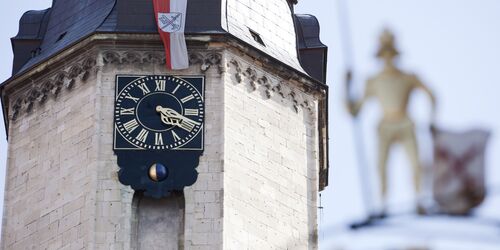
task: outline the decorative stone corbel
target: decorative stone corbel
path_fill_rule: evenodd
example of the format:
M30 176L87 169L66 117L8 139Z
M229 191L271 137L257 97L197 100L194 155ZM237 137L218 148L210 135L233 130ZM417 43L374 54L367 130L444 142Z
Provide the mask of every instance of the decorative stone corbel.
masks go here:
M83 82L87 81L88 76L96 70L96 56L90 55L77 62L75 62L64 68L61 68L43 81L32 81L27 89L24 93L20 93L18 99L15 100L12 106L12 114L11 118L14 122L18 118L21 111L31 112L36 103L43 104L51 94L56 99L64 86L67 90L70 90L74 87L78 78ZM116 58L114 54L109 53L106 60L115 60Z
M18 98L14 103L12 107L12 114L11 118L14 122L17 119L20 112L22 108L22 106L23 100L20 98Z
M189 63L192 64L203 64L203 57L201 53L197 52L191 52L193 53L189 53Z
M271 86L267 77L265 76L263 76L257 80L257 82L259 85L260 92L262 97L265 99L269 99L271 96Z
M219 74L221 74L224 72L224 68L222 64L222 56L220 52L211 52L213 53L208 53L205 60L205 65L214 66L216 66Z
M104 64L121 64L122 62L120 59L120 54L114 51L105 51L102 56Z
M165 58L164 54L156 52L145 52L144 56L142 60L143 63L162 64L165 64Z
M222 57L220 53L219 52L215 52L209 53L205 55L199 52L191 52L189 55L189 61L191 65L201 64L200 65L200 69L202 72L206 72L211 66L217 66L220 73L224 72L223 71L221 63Z
M242 70L240 64L237 60L233 59L231 59L228 65L228 67L231 67L231 64L235 70L235 74L234 75L238 83L241 83L242 81Z
M296 98L296 93L292 90L291 90L288 95L288 99L291 105L291 106L296 113L298 113L299 109L299 104Z
M91 73L96 74L98 70L97 66L96 68L97 62L97 58L93 56L90 56L83 60L81 65L82 67L82 71L80 75L80 80L84 82L86 81Z
M67 73L68 79L68 81L66 81L65 85L68 89L72 89L75 83L75 79L83 72L81 65L77 64L76 64L72 66Z
M142 56L138 52L132 51L126 51L123 55L121 59L122 63L127 63L132 64L139 63L143 63Z
M255 91L256 90L257 72L253 68L249 67L245 70L244 74L248 80L248 91L251 92Z
M40 95L40 93L37 87L33 84L32 83L32 87L28 90L28 92L25 97L24 101L26 112L31 112L35 103L39 97Z
M45 81L41 84L40 91L40 96L38 100L36 100L42 104L47 100L48 96L51 92L52 87L50 82L49 81Z
M282 82L278 82L272 89L272 91L278 94L283 98L285 98L285 94L283 92L283 88L284 84Z

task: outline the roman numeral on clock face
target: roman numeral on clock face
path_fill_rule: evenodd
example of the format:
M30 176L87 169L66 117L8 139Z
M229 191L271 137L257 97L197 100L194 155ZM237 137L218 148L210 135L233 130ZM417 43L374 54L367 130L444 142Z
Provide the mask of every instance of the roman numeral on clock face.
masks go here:
M195 98L194 97L193 95L188 95L190 96L187 96L181 99L181 102L184 103L185 103Z
M145 143L147 139L149 133L150 132L145 129L142 129L136 137L137 140L142 142Z
M179 126L180 127L185 130L189 132L191 132L197 124L196 122L186 119L184 119Z
M133 108L124 108L122 107L120 111L120 115L134 115L135 113L135 109Z
M151 92L145 83L143 83L137 86L143 91L143 95L145 95Z
M182 139L174 132L176 131L172 131L172 135L173 137L175 142L179 141Z
M197 109L185 109L184 111L184 115L187 116L198 116L199 114L199 110Z
M135 102L136 104L139 100L139 98L137 98L130 95L132 94L128 93L127 92L127 96L124 97L127 99L129 99Z
M156 80L156 87L155 91L165 91L166 87L166 80Z
M126 130L130 133L133 131L139 126L137 121L138 120L134 119L124 124L123 125Z
M180 88L180 84L179 86L178 84L172 92L172 94L175 94L178 90Z
M155 145L164 145L163 140L162 134L160 133L155 133Z

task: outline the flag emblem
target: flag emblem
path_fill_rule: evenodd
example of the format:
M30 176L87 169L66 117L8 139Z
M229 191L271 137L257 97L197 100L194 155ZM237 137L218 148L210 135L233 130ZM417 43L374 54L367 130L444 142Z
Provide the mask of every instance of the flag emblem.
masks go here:
M153 0L153 4L155 16L155 20L157 20L157 28L164 45L165 53L165 62L167 70L180 70L189 68L189 63L187 47L184 33L186 21L187 0Z
M180 31L182 26L182 13L158 13L158 25L161 30L165 32L172 33Z

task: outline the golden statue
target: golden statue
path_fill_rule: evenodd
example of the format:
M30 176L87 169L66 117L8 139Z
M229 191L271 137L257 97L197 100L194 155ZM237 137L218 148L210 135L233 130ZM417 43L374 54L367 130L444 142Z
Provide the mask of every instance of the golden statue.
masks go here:
M421 170L417 142L414 129L414 125L407 112L407 108L409 101L409 97L414 90L420 89L427 93L432 102L432 121L434 121L435 115L435 98L431 91L413 74L406 73L396 67L394 60L399 54L394 43L394 35L389 31L385 29L380 38L380 47L376 56L384 62L383 70L368 80L366 84L364 96L359 100L348 100L348 109L353 116L357 116L365 101L372 97L376 98L382 107L383 115L378 127L378 172L380 180L380 189L383 205L381 215L385 215L387 187L387 161L391 146L396 143L401 143L405 149L413 169L414 184L417 197L419 197L421 189ZM419 213L423 213L423 208L418 201L417 209Z

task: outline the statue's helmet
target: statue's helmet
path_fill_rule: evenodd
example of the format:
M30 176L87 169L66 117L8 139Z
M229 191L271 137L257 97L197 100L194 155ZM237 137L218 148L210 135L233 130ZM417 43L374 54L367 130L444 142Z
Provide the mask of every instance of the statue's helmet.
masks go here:
M390 30L386 29L384 29L379 39L380 43L378 51L376 55L379 58L383 58L388 57L393 58L399 55L399 51L396 49L395 44L395 39L394 35Z

